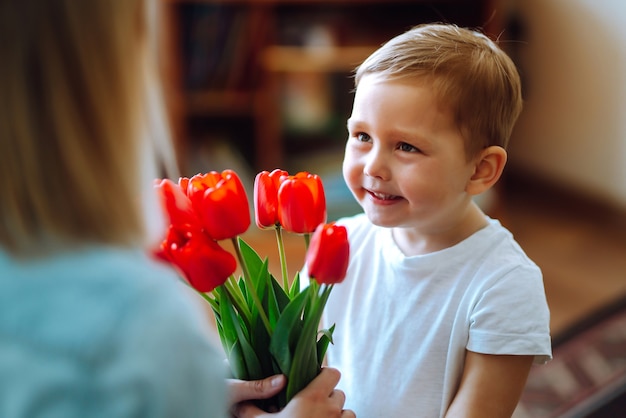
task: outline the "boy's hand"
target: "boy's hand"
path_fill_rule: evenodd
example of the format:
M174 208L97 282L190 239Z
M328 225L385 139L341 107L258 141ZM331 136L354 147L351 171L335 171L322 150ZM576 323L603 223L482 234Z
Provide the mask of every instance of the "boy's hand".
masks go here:
M321 373L305 388L294 397L282 411L273 414L263 411L251 404L246 402L236 403L231 410L234 417L242 418L355 418L355 414L351 411L342 409L345 402L345 396L342 391L334 389L339 381L340 375L338 370L331 368L323 368ZM270 397L279 392L286 382L283 375L282 380L278 379L273 382L279 386L271 386L273 377L254 382L242 382L249 385L245 390L240 381L230 381L229 385L233 388L232 384L236 385L236 393L232 399L238 398L242 400L259 399L261 394L263 398Z

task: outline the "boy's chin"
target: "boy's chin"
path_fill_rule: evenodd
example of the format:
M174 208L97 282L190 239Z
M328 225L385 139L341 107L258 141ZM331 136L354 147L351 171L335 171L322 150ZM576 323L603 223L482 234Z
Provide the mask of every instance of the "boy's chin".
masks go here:
M369 212L366 208L364 211L367 217L372 224L376 226L387 228L391 228L399 226L399 222L393 220L386 217L379 216L376 214Z

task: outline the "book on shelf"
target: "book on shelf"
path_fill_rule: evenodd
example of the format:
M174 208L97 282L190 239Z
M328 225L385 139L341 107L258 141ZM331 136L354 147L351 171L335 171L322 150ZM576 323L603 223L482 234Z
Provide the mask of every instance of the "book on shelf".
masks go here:
M184 85L187 91L210 90L249 90L253 81L251 70L254 66L255 50L259 28L264 24L262 16L247 8L216 3L191 2L180 5L181 27L181 39L183 58L183 69Z

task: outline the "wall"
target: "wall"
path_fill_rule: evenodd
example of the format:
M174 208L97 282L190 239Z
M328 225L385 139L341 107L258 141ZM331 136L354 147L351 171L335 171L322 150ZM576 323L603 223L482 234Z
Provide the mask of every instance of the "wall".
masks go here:
M512 139L510 154L511 166L560 183L564 186L626 210L626 3L622 0L518 0L515 4L521 24L523 42L511 45L511 51L521 68L526 88L525 95L526 105Z

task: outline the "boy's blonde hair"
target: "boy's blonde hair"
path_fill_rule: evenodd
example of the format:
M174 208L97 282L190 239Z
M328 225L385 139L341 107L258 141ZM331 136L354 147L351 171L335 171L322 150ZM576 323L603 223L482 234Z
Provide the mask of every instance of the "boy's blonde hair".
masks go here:
M164 121L154 46L157 3L147 0L0 0L0 155L0 246L17 255L32 255L36 252L89 243L136 246L146 239L145 197L160 163L173 169L172 150Z
M356 70L355 84L358 88L359 81L366 74L376 73L393 78L416 77L432 83L441 105L449 107L452 111L459 128L466 139L466 153L469 159L488 146L495 145L506 148L514 125L522 109L522 99L520 78L514 63L495 43L482 33L453 25L436 23L419 25L390 40L365 60Z

